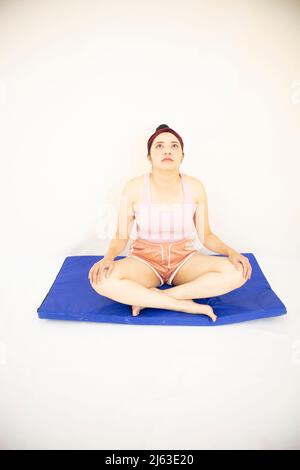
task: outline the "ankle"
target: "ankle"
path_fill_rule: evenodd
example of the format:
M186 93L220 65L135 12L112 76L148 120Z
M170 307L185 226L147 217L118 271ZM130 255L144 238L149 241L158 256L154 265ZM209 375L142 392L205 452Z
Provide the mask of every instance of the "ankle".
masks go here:
M173 305L173 309L176 310L180 311L184 311L189 308L191 307L190 300L182 299L178 299L172 298ZM171 297L170 298L171 300Z

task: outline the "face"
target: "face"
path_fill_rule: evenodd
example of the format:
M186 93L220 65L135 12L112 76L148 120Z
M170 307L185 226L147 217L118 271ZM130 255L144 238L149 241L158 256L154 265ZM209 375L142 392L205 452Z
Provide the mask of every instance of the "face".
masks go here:
M161 169L175 169L179 167L183 158L183 154L181 146L179 140L172 133L166 132L161 132L154 140L150 149L150 158L148 158L154 167Z

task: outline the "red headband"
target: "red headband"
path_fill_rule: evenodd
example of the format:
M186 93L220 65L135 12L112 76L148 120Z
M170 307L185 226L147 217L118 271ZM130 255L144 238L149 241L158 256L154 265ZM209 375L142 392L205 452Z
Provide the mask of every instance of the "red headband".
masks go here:
M162 128L161 128L154 133L149 139L147 144L148 150L148 154L150 154L150 149L154 139L161 133L164 132L169 132L176 136L178 139L181 145L182 149L182 152L184 146L183 141L179 134L175 131L167 126Z

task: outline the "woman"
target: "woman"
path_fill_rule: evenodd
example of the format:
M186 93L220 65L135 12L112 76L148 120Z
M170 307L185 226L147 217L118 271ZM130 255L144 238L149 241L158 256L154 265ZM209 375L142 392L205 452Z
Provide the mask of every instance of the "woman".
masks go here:
M109 247L107 254L89 270L89 277L92 287L100 294L122 303L132 305L132 315L137 316L142 308L147 307L175 310L187 313L208 315L215 323L217 318L211 306L192 301L194 299L205 298L224 294L241 286L250 278L252 269L247 258L223 243L210 229L208 218L207 198L203 183L194 177L182 173L178 170L184 157L182 139L178 133L163 123L148 140L148 159L152 166L152 171L129 181L123 189L116 234ZM192 232L194 226L203 245L214 252L227 255L223 257L201 254L194 244ZM136 219L138 237L131 246L127 257L114 261L127 245L134 219ZM165 290L156 289L164 283L174 286ZM166 210L171 204L175 210Z

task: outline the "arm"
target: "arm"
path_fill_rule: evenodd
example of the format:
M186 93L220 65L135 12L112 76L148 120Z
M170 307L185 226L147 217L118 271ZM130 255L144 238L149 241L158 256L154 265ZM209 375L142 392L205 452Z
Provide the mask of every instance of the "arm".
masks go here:
M208 249L217 253L223 254L227 256L237 251L227 245L216 235L212 231L209 224L208 209L208 205L206 192L203 183L196 179L197 195L197 206L196 211L194 216L194 220L197 233L202 244Z
M231 256L229 255L237 252L232 248L227 245L218 237L214 234L212 233L210 234L209 234L205 241L204 246L214 252L226 255L227 256Z
M120 203L118 216L117 229L114 237L111 241L107 252L105 258L113 260L117 256L124 250L127 245L132 226L134 219L133 203L132 192L132 184L130 180L125 186L122 191Z

